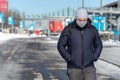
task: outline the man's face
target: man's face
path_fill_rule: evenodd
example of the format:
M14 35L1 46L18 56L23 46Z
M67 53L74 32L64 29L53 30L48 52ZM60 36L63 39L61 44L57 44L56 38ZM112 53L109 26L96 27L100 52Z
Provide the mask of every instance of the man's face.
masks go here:
M87 19L85 18L80 18L76 19L77 26L78 24L80 27L84 27L87 23Z

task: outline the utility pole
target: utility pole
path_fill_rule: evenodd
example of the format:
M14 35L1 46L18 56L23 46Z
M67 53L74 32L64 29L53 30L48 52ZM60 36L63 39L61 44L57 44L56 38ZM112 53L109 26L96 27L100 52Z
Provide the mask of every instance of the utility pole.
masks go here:
M100 7L102 7L102 0L100 0Z
M68 6L67 11L67 16L70 16L70 8Z
M84 0L82 0L82 8L84 8Z
M102 23L101 19L103 14L102 7L102 0L100 0L100 11L99 22L99 26L98 30L100 30L102 26L101 25L101 21Z
M64 9L62 9L62 16L66 16L64 14Z
M57 18L59 15L59 11L57 11Z
M100 0L100 15L102 16L103 13L102 8L102 0Z
M52 14L53 18L55 15L54 11Z
M73 16L75 16L75 10L73 10Z

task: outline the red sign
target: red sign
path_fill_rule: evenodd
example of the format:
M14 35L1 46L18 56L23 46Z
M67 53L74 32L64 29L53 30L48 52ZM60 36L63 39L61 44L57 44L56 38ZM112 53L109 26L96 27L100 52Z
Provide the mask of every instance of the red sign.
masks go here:
M0 0L0 12L4 13L8 12L8 1L6 0Z
M62 31L63 30L63 26L62 21L49 21L49 30L53 33L57 33Z

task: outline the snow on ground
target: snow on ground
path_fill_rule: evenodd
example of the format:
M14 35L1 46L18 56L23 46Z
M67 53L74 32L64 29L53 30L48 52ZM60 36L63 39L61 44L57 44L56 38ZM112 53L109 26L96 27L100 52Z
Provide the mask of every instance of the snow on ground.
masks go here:
M120 68L114 65L108 63L101 60L99 60L95 63L96 69L97 67L97 72L98 74L102 74L116 79L119 80L120 72Z
M103 61L99 60L98 61L96 64L97 69L97 73L106 75L117 79L120 75L120 68L116 66ZM28 38L39 37L43 37L39 35L39 36L34 34L30 36L26 34L14 34L0 33L0 43L2 43L8 40L18 38ZM103 45L106 46L116 46L114 45L120 46L120 43L119 42L115 42L111 40L112 41L103 41ZM52 38L48 37L43 39L46 40L44 42L56 43L58 41L56 40L57 41L50 39ZM65 65L62 66L64 70L65 66ZM6 80L8 79L3 79Z
M45 37L45 35L41 36L42 35L38 35L32 34L33 35L23 34L12 34L4 33L0 33L0 43L3 43L7 41L8 40L18 38L27 38L40 37Z
M0 59L0 66L1 64L0 69L0 73L1 71L0 76L0 80L21 80L21 74L20 73L22 69L22 66L16 63L11 61L7 61L3 63L2 59L1 61ZM13 67L14 65L14 69Z
M12 34L4 33L0 33L0 43L2 43L8 40L18 38L26 38L39 37L45 37L45 35L41 35L43 36L39 35L31 34L33 35L23 34ZM120 42L116 41L116 42L112 40L108 40L110 41L103 41L103 45L108 46L120 46ZM49 37L45 39L45 43L47 41L49 43L57 43L57 39L56 41L51 39L49 38L51 37ZM51 36L55 38L57 38L55 37L59 38L59 36Z
M120 46L120 42L118 41L111 40L107 41L102 41L104 46Z
M44 38L44 40L40 42L45 43L55 43L56 45L57 41L58 40L54 40L49 37L45 37L47 38Z

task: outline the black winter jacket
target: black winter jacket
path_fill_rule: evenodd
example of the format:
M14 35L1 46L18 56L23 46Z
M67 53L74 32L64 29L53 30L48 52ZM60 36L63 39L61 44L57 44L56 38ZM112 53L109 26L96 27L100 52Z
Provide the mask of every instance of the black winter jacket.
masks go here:
M91 22L89 19L88 22L85 26L84 28L80 28L76 23L76 20L74 20L73 23L69 24L67 27L66 26L62 32L58 41L57 47L60 54L65 60L66 62L67 60L67 67L70 68L85 68L90 66L94 66L94 61L97 61L101 53L102 49L102 42L98 32L94 26L90 24L92 23ZM71 33L68 35L69 32L68 31L71 26ZM95 36L93 36L93 34L94 32L95 34ZM94 31L95 29L95 32Z

